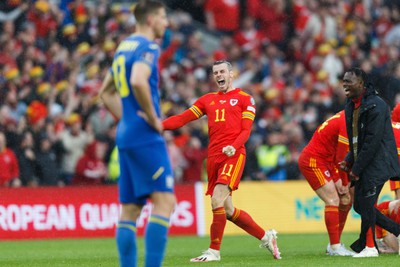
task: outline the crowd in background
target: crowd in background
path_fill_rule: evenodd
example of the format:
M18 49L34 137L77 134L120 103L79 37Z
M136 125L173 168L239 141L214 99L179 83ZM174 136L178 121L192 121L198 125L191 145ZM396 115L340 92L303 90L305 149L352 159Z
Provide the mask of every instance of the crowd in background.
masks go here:
M160 44L162 51L160 63L162 110L165 117L179 113L190 106L200 95L217 90L210 74L211 65L215 60L226 59L232 62L236 78L234 85L251 94L257 102L257 115L251 136L246 145L248 149L244 180L280 180L302 179L297 166L298 155L320 123L344 107L345 97L340 81L345 70L357 65L366 71L379 92L392 108L400 99L400 1L370 0L337 1L331 0L168 0L170 20L170 28ZM0 167L0 186L78 185L114 183L118 177L117 154L114 142L116 121L98 100L97 95L102 79L109 68L118 43L134 31L135 20L132 14L133 4L102 0L95 1L71 0L40 0L34 1L6 0L0 2ZM198 120L176 131L165 134L177 182L192 182L205 179L204 168L208 140L206 120ZM218 41L218 45L210 50L206 40L213 38ZM7 166L12 166L9 171L3 171Z

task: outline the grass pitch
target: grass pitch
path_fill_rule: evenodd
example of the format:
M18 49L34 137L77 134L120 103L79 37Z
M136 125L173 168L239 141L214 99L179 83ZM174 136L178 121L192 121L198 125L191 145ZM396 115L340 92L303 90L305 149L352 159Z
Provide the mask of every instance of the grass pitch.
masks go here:
M328 239L327 234L278 234L278 243L283 260L274 260L266 250L258 248L259 241L249 236L224 236L221 252L221 262L199 263L190 263L189 259L198 255L209 246L209 237L170 237L163 266L222 266L252 266L256 267L263 266L290 266L297 267L308 266L400 266L400 255L381 255L377 258L365 258L359 259L348 257L333 257L324 255ZM116 247L114 239L66 239L68 240L0 241L0 266L9 267L23 266L28 267L70 267L91 267L100 266L109 267L118 266L118 261ZM345 233L341 239L347 246L358 237L356 233ZM143 239L139 238L138 243L140 257L138 266L143 266Z

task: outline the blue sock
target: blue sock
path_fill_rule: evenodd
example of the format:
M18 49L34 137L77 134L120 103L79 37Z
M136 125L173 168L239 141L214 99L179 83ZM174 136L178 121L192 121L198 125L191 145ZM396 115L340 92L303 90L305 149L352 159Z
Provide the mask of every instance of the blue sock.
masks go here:
M122 267L135 267L137 264L137 259L136 236L136 223L132 221L119 221L117 225L116 234L116 241L119 255L120 265Z
M146 229L145 238L145 267L158 267L162 265L164 255L167 242L167 238L169 225L169 218L164 217L159 215L151 215L148 221Z

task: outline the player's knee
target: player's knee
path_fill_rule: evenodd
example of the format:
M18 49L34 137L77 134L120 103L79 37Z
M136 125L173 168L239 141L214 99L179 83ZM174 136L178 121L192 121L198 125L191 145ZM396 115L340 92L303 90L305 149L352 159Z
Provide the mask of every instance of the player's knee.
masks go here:
M211 201L212 209L216 209L217 208L225 206L223 205L224 201L223 199L213 195L211 198Z
M351 204L351 199L350 194L344 194L346 195L341 195L340 198L340 205L346 206Z
M176 198L174 194L166 194L161 200L158 204L163 206L165 210L169 210L171 213L174 208L176 204Z
M229 208L225 207L226 217L229 221L231 219L233 215L234 209Z
M140 215L141 211L143 206L138 205L134 204L123 204L121 210L121 214L120 219L124 221L136 221Z
M174 194L170 193L157 193L152 196L153 208L153 212L164 216L169 217L173 210L176 204L176 198Z
M336 195L337 196L332 195L332 196L326 199L325 202L326 205L338 206L340 201L339 197Z

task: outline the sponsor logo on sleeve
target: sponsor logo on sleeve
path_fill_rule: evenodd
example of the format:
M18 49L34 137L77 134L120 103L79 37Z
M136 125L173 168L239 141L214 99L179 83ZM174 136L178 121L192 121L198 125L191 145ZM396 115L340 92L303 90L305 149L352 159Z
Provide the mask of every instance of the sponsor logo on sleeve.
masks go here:
M254 107L252 106L247 106L247 110L252 112L255 113L256 111Z

